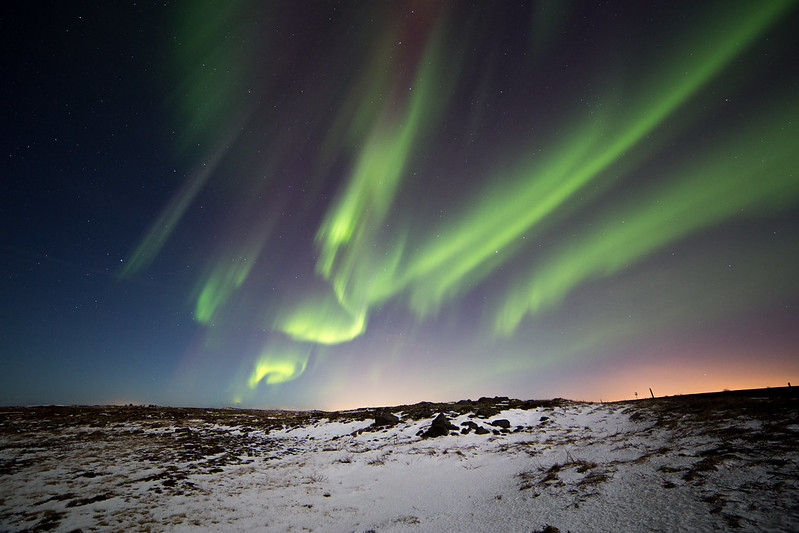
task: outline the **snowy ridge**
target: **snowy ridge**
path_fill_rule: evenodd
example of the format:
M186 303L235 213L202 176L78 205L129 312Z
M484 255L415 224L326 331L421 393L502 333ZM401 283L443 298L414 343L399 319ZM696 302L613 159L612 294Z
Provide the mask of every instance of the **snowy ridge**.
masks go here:
M333 413L117 407L0 408L0 529L7 531L137 530L142 531L545 531L791 531L799 528L798 399L791 389L680 397L607 404L562 401L524 402L502 398ZM446 428L440 437L424 437L436 424Z

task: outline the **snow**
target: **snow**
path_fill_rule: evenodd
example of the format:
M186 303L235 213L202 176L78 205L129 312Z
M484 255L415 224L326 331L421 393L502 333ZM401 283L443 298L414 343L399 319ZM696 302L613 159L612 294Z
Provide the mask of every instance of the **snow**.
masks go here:
M399 408L392 412L402 420L395 427L373 430L373 418L306 416L265 424L263 418L219 414L172 420L142 417L91 427L92 416L60 419L55 415L32 424L28 413L0 411L0 530L34 528L58 530L243 531L542 531L548 524L564 531L704 531L733 530L790 531L799 528L796 411L773 432L764 431L776 423L739 409L715 418L658 408L656 403L642 401L612 404L564 402L554 407L508 408L484 419L472 412L442 411L456 427L470 421L493 431L487 434L455 434L434 438L420 438L438 413L417 419ZM511 423L504 433L490 423L501 418Z

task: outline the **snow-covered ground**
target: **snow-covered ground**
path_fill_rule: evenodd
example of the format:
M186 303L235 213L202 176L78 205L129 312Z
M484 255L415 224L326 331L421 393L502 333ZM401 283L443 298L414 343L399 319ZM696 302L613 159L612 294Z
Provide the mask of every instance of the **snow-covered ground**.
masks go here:
M768 396L754 394L742 396L681 397L608 404L487 400L334 413L286 413L262 411L100 407L0 408L0 530L82 531L460 531L593 531L799 531L799 400L792 395ZM446 435L428 438L422 435L442 412L452 425ZM395 425L374 426L375 416L390 412L400 419Z

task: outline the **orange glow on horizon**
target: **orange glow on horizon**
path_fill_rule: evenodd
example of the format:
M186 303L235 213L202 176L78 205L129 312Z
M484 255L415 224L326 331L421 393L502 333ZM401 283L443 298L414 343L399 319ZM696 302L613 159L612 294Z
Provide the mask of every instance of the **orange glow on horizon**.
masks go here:
M799 379L799 361L785 353L771 353L767 354L747 353L745 347L734 350L725 350L719 347L696 347L658 358L642 356L640 364L631 363L630 357L625 360L623 369L596 376L581 376L566 386L566 397L577 400L596 401L613 401L626 400L638 398L650 397L650 387L656 397L750 389L787 386L790 381ZM692 355L701 352L702 358ZM656 362L652 359L658 359L663 362Z
M793 356L790 347L763 353L742 344L734 347L714 345L712 341L698 339L691 342L684 342L677 350L673 347L660 347L642 351L634 358L621 353L615 361L605 361L602 367L583 366L573 369L571 374L560 374L544 380L549 382L546 389L537 388L531 384L530 390L504 389L487 381L473 380L474 389L457 380L420 379L412 390L394 383L388 372L363 381L356 387L346 379L329 383L322 397L328 399L320 408L327 410L341 410L414 404L422 401L445 402L479 398L483 396L507 396L520 399L548 399L559 397L579 401L621 401L639 399L650 397L650 387L656 397L787 386L790 381L799 387L799 360Z

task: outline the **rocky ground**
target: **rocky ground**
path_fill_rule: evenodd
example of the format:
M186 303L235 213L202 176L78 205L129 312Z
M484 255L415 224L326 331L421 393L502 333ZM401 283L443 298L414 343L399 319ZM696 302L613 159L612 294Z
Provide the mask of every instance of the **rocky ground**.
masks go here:
M795 387L594 404L563 400L529 401L495 398L336 412L300 412L150 407L0 407L0 531L180 530L357 531L435 530L440 531L675 531L752 530L795 531L799 528L799 400Z

